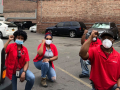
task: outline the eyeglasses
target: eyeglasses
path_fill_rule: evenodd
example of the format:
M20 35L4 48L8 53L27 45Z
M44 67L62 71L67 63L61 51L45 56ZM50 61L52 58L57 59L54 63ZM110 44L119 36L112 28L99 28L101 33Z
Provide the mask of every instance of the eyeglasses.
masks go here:
M52 40L52 38L44 38L47 40Z

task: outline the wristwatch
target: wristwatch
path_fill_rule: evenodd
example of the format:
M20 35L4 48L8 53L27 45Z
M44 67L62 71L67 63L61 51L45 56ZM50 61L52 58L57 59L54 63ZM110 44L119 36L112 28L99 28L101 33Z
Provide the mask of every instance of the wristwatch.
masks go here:
M25 72L26 74L26 71L22 71Z

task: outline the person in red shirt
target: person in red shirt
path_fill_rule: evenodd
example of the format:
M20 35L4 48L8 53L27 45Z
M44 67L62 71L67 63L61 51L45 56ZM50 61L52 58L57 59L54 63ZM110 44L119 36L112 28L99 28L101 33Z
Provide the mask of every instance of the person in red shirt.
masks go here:
M93 38L98 36L98 32L94 30L93 29L92 33L87 40L82 46L80 50L79 55L85 60L89 59L91 64L90 80L93 82L93 90L120 90L120 67L119 69L120 65L120 55L112 46L114 41L113 37L113 33L109 31L103 32L100 36L102 39L102 45L101 45L97 47L91 48L89 49L90 44Z
M28 51L26 47L22 45L24 44L23 43L27 40L27 35L25 31L19 30L17 31L15 31L13 35L10 35L8 41L4 44L4 48L7 55L6 57L5 64L7 68L6 71L6 75L12 82L12 90L17 90L17 78L20 78L20 80L22 83L25 79L27 82L25 88L25 90L31 90L32 87L34 83L35 77L33 73L29 70L28 71L29 61L30 61ZM15 42L16 43L10 43L13 39Z
M82 68L82 74L79 75L79 78L89 77L89 72L88 65L90 65L90 61L88 60L84 61L80 56L81 70ZM98 37L94 37L96 38L93 38L92 42L90 44L90 48L100 46L98 45L102 45L101 41ZM83 35L81 39L81 43L83 46L83 43L87 40L86 37L87 39L90 35L92 33L87 31L89 30L85 30Z
M45 41L43 38L41 45L40 43L37 49L37 54L33 61L34 61L34 64L37 69L41 70L41 78L42 76L41 80L41 84L43 87L47 87L46 79L46 75L47 76L49 80L54 81L56 80L56 74L53 62L54 61L58 59L58 52L56 47L53 43L52 45L52 40L53 38L51 33L47 32L45 35Z

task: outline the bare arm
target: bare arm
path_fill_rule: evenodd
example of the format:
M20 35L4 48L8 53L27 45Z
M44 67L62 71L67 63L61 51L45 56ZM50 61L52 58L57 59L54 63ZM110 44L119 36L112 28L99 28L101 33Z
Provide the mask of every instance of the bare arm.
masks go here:
M25 75L27 70L29 66L29 61L27 61L24 66L23 69L23 71L20 77L20 81L23 82L25 79Z
M55 56L51 58L50 57L49 61L53 61L58 59L58 56Z
M27 70L29 66L29 61L27 61L24 66L23 69L23 71L27 71Z
M117 81L117 87L120 87L120 77ZM119 88L114 89L116 90L120 90Z
M49 59L45 58L44 60L43 58L43 62L45 62L54 61L58 59L58 56L55 56Z
M83 36L82 34L81 43L83 46L83 42L84 43L86 39L86 35L88 31L89 30L85 30Z
M4 49L5 51L7 47L10 42L11 41L15 38L14 37L13 35L10 35L8 40L7 41L4 45Z
M43 54L43 49L45 41L46 40L42 40L42 42L41 46L37 52L40 56L41 55Z
M92 33L84 44L83 44L79 53L79 56L81 56L81 58L86 60L86 58L87 60L89 56L88 52L90 44L93 38L93 37L97 37L98 33L97 31L93 30Z

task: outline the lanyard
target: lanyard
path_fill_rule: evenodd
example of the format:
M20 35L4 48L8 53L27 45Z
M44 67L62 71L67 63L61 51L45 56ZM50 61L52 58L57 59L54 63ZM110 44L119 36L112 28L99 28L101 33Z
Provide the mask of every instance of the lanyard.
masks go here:
M18 60L17 68L18 68L19 62L20 57L21 59L21 50L17 50L17 54Z

